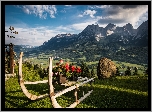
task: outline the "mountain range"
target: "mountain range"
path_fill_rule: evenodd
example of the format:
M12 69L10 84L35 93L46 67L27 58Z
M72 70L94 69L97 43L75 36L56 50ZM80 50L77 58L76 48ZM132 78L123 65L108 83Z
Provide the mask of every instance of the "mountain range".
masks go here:
M51 39L46 42L45 42L40 46L34 49L34 51L50 53L56 52L54 53L59 55L58 56L65 58L79 59L83 57L85 57L87 61L95 61L99 60L99 58L103 57L107 57L113 59L113 60L124 61L135 63L148 63L148 20L144 22L136 29L133 28L132 24L128 23L122 27L116 26L115 24L109 23L105 28L101 27L99 27L98 23L97 25L91 24L93 25L88 25L81 33L77 34L69 34L71 33L63 34L58 34L54 37L50 38ZM32 53L32 51L29 52Z
M117 42L122 45L136 45L144 47L144 46L148 46L148 20L144 22L136 29L133 29L133 26L129 23L122 27L117 27L116 25L109 23L105 28L101 27L98 26L100 25L93 25L95 24L89 25L82 31L82 32L77 35L78 34L59 34L49 40L47 41L49 42L44 42L42 46L38 47L41 49L45 48L43 49L49 48L50 50L57 49L63 47L68 47L72 45L78 43L76 44L84 43L85 39L87 41L85 42L92 41L96 43L99 43L103 41L113 42Z

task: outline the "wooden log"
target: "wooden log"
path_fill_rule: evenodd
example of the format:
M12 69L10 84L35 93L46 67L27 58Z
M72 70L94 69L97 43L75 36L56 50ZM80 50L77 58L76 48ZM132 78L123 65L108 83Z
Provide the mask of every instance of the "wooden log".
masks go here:
M78 79L77 82L83 81L89 79L86 77L84 78Z
M29 99L34 100L41 99L49 96L49 94L39 95L41 96L34 95L30 93L29 93L24 84L23 76L22 75L22 60L23 52L20 53L19 67L19 83L23 92Z
M68 88L61 91L55 94L55 98L61 96L61 95L66 93L66 92L74 90L75 88L81 86L86 83L88 83L88 82L93 80L95 78L92 78L79 84L77 84Z
M45 98L49 96L49 94L43 94L45 95L40 95L36 98L38 99L42 99Z
M69 81L63 84L60 84L66 86L64 87L71 86L77 83L78 82L73 81Z
M23 80L22 73L22 60L23 52L20 53L19 66L19 80Z
M78 86L82 86L84 84L94 80L94 78L90 78L92 79L88 79L88 80L83 82L79 84L78 85Z
M48 83L48 80L45 80L41 81L29 82L27 81L23 83L25 84L33 84L44 83Z
M80 102L81 102L93 92L93 90L90 91L78 100L80 104Z
M53 107L56 108L62 108L57 102L53 93L54 93L54 90L52 82L52 63L53 57L50 57L49 60L49 78L50 92L50 96L52 103Z
M16 76L16 73L12 73L14 74L5 74L6 79L7 78L14 77Z
M66 92L74 90L76 88L75 84L74 86L72 86L59 92L55 94L55 98L61 96L61 95L66 93Z
M77 102L75 102L68 107L65 108L74 108L80 103Z
M92 93L93 90L90 91L82 97L76 102L75 102L68 107L66 108L75 108L77 105L78 104L81 102Z
M54 96L51 97L52 104L54 108L62 108L57 102Z
M54 91L52 81L53 77L52 79L52 63L53 57L50 57L49 60L49 80L50 90L50 94L53 93L54 93Z

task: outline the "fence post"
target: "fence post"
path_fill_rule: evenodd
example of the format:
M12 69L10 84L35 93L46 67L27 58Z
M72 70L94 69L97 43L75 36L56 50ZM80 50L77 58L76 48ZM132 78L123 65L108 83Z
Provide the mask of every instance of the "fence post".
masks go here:
M9 45L10 57L10 73L13 74L14 74L14 57L13 48L13 44L11 42Z

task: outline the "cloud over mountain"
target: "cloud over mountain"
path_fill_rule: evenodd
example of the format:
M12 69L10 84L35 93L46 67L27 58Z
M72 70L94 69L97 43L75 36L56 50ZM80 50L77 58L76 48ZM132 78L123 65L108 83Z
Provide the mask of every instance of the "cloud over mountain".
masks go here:
M77 15L80 17L84 17L82 16L88 15L92 18L94 18L94 14L97 12L94 10L86 10L82 13L84 14Z
M106 27L107 24L111 23L121 27L128 23L132 24L133 28L135 29L139 27L142 23L144 21L148 20L148 5L7 5L5 8L5 25L6 29L8 29L10 25L11 26L15 27L19 33L20 34L16 35L16 39L14 40L15 44L20 44L22 38L23 38L23 43L27 45L27 44L31 44L40 45L45 41L49 40L49 39L58 34L66 33L77 34L81 32L86 26L93 24L97 24L101 27ZM33 43L32 44L31 40L24 40L29 38L35 40L35 39L40 40ZM8 38L6 37L5 37L7 41L10 42ZM17 39L20 39L20 41L17 41Z
M132 23L134 27L135 25L136 27L137 21L141 23L144 21L139 18L146 17L148 20L148 5L113 5L111 6L104 6L105 7L102 12L103 16L100 16L102 17L98 20L98 24L111 23L117 24ZM98 8L102 8L100 7L98 7ZM103 5L102 7L103 8Z

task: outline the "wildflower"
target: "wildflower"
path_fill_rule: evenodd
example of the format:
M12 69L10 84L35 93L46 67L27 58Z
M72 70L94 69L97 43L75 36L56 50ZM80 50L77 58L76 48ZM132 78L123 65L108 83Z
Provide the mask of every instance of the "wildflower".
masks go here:
M71 69L72 72L76 71L75 70L75 66L72 66Z
M66 72L70 71L69 70L69 64L67 62L65 65Z
M78 67L76 70L77 73L80 73L81 71L80 67L79 69Z

